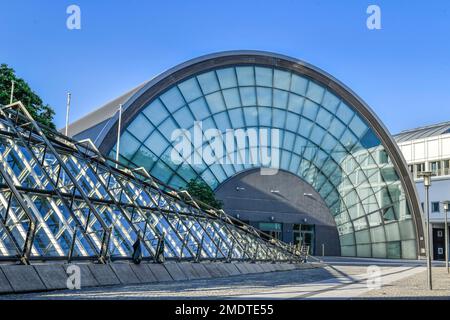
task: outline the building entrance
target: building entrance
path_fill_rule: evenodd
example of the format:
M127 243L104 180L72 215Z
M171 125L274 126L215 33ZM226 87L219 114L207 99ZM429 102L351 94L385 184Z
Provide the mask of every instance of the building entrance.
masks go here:
M314 255L315 253L315 248L314 244L315 242L315 238L314 225L306 225L294 224L293 229L293 236L294 242L293 240L294 245L298 245L301 246L305 245L309 247L309 254Z

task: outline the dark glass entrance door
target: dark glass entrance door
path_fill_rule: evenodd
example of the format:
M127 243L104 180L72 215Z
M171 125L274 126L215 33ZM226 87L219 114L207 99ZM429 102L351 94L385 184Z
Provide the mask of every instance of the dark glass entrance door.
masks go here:
M433 229L433 259L436 260L445 260L445 242L444 229Z
M309 254L313 255L315 252L315 248L314 244L315 242L315 238L314 225L306 225L294 224L293 228L294 244L294 245L298 245L302 246L304 245L309 246Z

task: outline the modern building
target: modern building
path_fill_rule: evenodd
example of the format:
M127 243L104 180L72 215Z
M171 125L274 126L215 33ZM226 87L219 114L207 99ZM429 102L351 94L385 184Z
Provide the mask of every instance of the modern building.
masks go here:
M224 202L226 212L288 243L308 244L313 254L387 258L416 258L424 253L424 241L421 211L415 186L397 144L368 105L347 87L327 73L300 60L273 53L249 51L232 51L213 54L190 60L165 72L73 123L69 128L69 134L76 139L90 138L103 154L113 157L120 153L119 161L134 168L141 166L161 181L176 188L181 188L193 178L206 182Z
M404 131L395 136L395 138L408 164L409 169L416 183L422 207L424 206L424 191L423 180L417 175L421 172L426 171L430 171L434 173L430 190L430 221L432 228L432 238L433 258L440 260L445 258L444 221L444 211L442 202L450 200L450 122L446 122L438 124Z

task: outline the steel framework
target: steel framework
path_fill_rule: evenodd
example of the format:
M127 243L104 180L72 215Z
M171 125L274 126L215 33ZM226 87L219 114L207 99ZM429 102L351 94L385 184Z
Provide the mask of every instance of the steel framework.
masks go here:
M177 191L155 179L142 168L129 168L103 156L89 140L76 141L40 125L31 116L20 101L0 108L0 259L19 261L25 265L34 260L74 260L87 259L105 263L119 259L131 259L139 247L142 259L162 262L166 259L187 260L196 262L203 260L300 261L300 257L292 247L228 216L224 211L211 208L195 200L185 191Z

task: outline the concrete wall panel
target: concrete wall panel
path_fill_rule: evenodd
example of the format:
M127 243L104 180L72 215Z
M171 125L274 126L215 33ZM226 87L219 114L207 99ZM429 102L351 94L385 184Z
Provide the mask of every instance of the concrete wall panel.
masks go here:
M0 267L3 273L8 280L14 292L20 292L46 291L46 287L40 278L33 266L29 265L5 265Z

